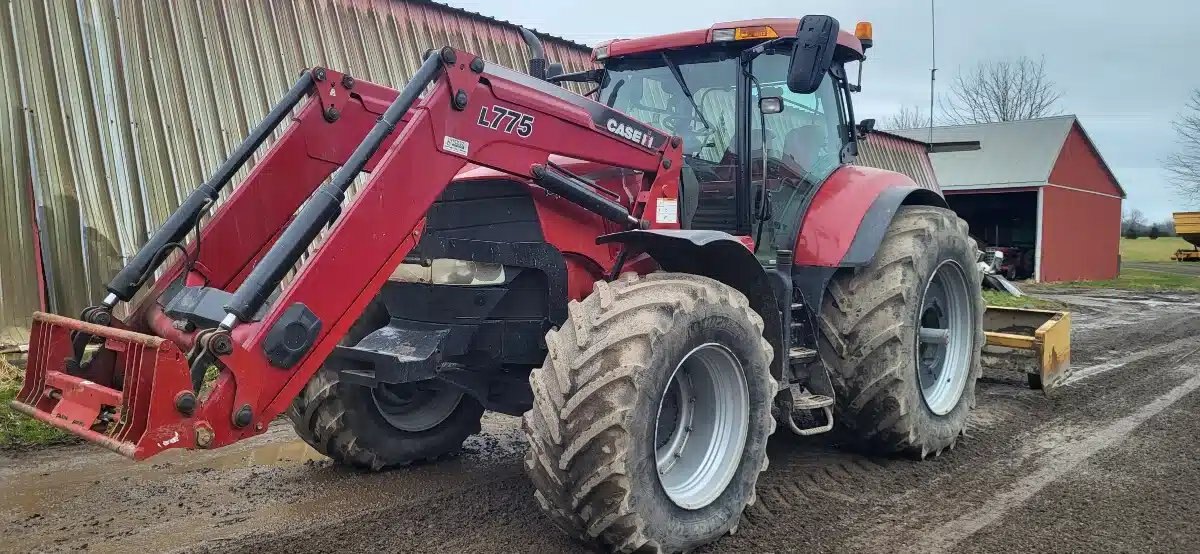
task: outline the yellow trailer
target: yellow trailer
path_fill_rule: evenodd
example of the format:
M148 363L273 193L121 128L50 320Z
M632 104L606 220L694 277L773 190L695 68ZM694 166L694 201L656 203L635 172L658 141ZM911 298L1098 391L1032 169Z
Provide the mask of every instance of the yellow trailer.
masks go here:
M987 369L1009 374L1024 374L1030 387L1048 391L1062 384L1070 370L1070 312L988 306L984 316L986 342L983 352L983 364Z
M1180 249L1171 258L1177 261L1200 261L1200 212L1175 212L1173 215L1176 235L1182 238L1193 245L1192 250Z

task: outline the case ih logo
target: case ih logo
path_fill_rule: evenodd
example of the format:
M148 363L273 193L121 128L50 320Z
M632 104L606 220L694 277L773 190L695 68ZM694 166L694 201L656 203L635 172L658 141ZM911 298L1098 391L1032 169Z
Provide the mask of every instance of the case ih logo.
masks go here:
M614 110L609 109L601 105L593 103L587 106L593 121L596 126L604 129L610 133L649 149L657 149L662 147L668 139L666 135L653 129Z
M648 148L655 148L655 138L653 134L626 123L623 123L614 118L610 118L607 122L605 126L608 131L612 133L638 143Z

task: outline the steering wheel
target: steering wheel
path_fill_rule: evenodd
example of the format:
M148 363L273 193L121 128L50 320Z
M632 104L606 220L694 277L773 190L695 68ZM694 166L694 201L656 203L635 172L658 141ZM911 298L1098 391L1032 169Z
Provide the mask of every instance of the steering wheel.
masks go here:
M662 121L667 130L678 135L685 133L699 134L713 131L703 121L696 117L688 115L668 114L663 117Z

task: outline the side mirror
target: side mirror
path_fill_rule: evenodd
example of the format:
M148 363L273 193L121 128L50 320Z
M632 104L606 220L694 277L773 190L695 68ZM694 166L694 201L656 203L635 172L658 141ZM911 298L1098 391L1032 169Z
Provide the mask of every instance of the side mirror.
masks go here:
M876 123L875 119L871 118L861 120L856 126L859 138L862 139L866 137L870 133L874 131Z
M528 61L529 69L529 75L542 80L546 79L547 69L547 61L542 44L535 34L521 26L519 30L526 45L529 50L530 56Z
M816 91L832 64L840 28L837 20L831 16L817 15L809 15L802 18L797 28L796 40L791 57L787 81L788 87L792 92L800 94L810 94Z
M759 101L760 112L765 115L776 114L784 111L784 105L781 97L762 97Z
M546 70L546 79L551 80L555 78L564 74L565 72L564 66L560 63L549 63Z

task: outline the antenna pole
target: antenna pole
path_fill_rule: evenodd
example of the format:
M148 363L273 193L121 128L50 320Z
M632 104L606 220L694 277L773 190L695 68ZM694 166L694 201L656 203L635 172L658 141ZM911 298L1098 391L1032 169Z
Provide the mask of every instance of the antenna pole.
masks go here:
M936 66L936 23L934 7L935 0L930 0L931 32L931 62L930 85L930 92L929 135L929 143L933 143L934 109L935 83L937 67Z

